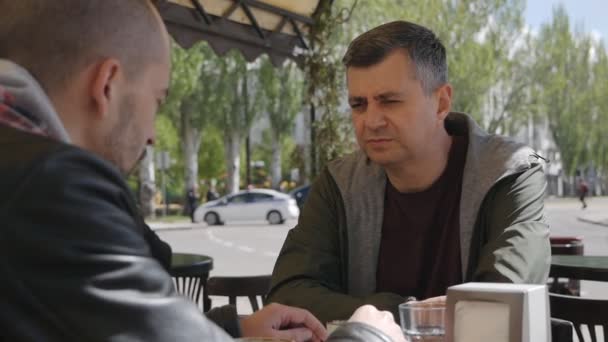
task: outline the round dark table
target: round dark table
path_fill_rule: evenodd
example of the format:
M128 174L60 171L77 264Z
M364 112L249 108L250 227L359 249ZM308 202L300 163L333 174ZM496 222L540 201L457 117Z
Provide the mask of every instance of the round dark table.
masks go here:
M555 277L570 278L574 279L598 281L608 281L608 256L597 256L575 255L553 255L552 258L550 276Z
M209 277L209 273L213 268L213 260L210 256L196 254L184 253L173 253L171 263L170 275L175 279L176 288L179 293L191 299L198 305L200 300L202 291L203 312L209 311L212 305L207 292L207 281Z

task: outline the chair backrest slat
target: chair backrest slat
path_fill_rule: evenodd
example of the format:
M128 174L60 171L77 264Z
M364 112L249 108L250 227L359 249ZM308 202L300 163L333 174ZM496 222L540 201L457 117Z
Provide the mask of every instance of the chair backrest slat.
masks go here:
M200 303L203 291L204 290L201 281L201 277L191 276L173 276L174 282L177 293L189 299L195 303L201 310L205 311L204 302L202 308Z
M592 342L596 342L598 341L596 335L595 326L593 325L587 325L591 339Z
M581 325L575 324L574 326L579 342L584 342L583 336L581 328Z

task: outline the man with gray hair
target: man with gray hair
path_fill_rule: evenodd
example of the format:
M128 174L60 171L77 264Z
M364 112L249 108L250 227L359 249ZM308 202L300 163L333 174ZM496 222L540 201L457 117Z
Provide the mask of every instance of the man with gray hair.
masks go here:
M170 70L170 46L167 30L151 0L0 0L0 194L0 244L2 251L0 262L0 340L13 341L232 341L231 337L250 336L279 338L300 341L319 341L327 339L327 333L319 321L305 310L272 304L247 317L238 318L234 307L219 308L203 316L194 304L177 295L167 269L170 265L171 251L146 225L123 178L135 167L146 145L155 141L154 116L168 91ZM404 337L390 315L367 306L360 309L350 322L330 337L329 341L402 341Z
M343 59L347 71L348 101L352 110L352 120L360 151L329 163L314 183L296 227L290 231L275 266L269 300L308 309L322 321L343 319L362 303L372 304L397 314L398 305L410 298L442 300L448 286L470 281L528 283L544 283L548 275L550 259L549 232L543 216L543 201L546 183L538 155L531 149L504 137L486 134L467 114L451 112L452 88L449 83L445 48L433 32L422 26L403 21L395 21L375 28L361 35L351 43Z

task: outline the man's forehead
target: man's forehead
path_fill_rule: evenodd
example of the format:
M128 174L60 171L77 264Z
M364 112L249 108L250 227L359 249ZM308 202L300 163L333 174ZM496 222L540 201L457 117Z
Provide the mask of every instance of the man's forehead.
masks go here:
M400 76L398 75L394 75L390 77L370 77L369 75L361 74L347 79L347 88L349 96L369 96L392 95L403 94L408 82L413 79L405 75Z
M349 96L382 96L380 95L389 96L403 95L409 87L419 82L416 76L408 73L402 72L397 73L393 72L392 74L383 75L386 77L374 77L373 75L362 73L364 74L351 74L349 78L347 75L347 87Z
M349 100L356 100L370 98L380 99L387 98L392 98L401 97L405 96L405 92L401 90L384 90L382 91L358 92L353 92L349 91L348 96Z

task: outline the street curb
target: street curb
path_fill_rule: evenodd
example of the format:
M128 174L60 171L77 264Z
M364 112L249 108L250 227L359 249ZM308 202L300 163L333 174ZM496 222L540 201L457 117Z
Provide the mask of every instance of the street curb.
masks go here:
M588 223L605 227L608 227L608 220L605 220L601 221L589 219L582 217L578 216L577 219L582 222Z
M206 226L202 225L195 225L189 224L182 226L154 226L154 223L150 224L151 223L147 223L150 228L154 231L161 231L182 230L190 230L207 228Z
M151 226L151 230L154 231L174 231L191 230L195 228L193 227L162 227L152 228Z

